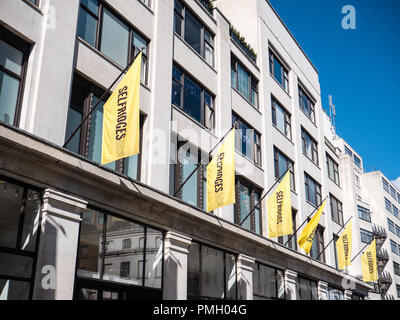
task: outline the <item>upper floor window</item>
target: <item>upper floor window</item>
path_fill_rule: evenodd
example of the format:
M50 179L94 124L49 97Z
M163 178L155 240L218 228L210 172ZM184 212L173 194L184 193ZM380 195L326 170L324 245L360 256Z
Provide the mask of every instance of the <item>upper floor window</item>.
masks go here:
M397 193L397 200L400 205L400 193Z
M329 154L326 154L326 158L328 174L328 177L338 185L340 185L339 174L339 167L337 163L337 162L334 161L332 157L329 156Z
M390 192L389 189L389 184L383 177L382 180L383 189L389 193Z
M305 182L306 200L313 204L315 206L317 206L321 204L321 185L318 183L306 173L305 174Z
M194 14L185 6L184 6L182 2L178 0L175 0L174 15L174 32L184 39L198 54L204 58L209 65L214 66L214 36Z
M151 6L151 0L138 0L141 2L146 5L146 6L150 8Z
M231 56L231 83L232 87L239 91L242 96L247 100L255 107L258 109L258 80L248 71L243 66L234 56Z
M353 158L354 156L354 160L353 160L355 165L359 168L361 169L361 162L360 158L358 158L354 153Z
M400 227L397 225L395 225L396 233L397 236L400 237Z
M332 195L330 195L330 200L331 212L332 220L336 222L340 225L343 226L343 214L342 203L336 198Z
M144 48L142 58L141 82L147 84L148 41L144 38L126 22L112 11L102 0L80 0L80 6L77 35L91 45L122 67L125 68L128 64L142 48Z
M103 107L107 99L104 99L92 113L68 144L66 147L71 151L98 163L101 163L102 141L103 119ZM71 97L70 107L68 113L66 133L66 138L69 138L72 133L78 126L83 119L101 98L103 91L79 75L74 74ZM111 169L124 174L134 179L139 179L139 173L141 153L139 154L104 165ZM145 117L141 116L140 124L141 130L140 137L142 137L142 130Z
M128 238L129 239L123 239L122 244L122 249L129 249L131 248L132 240Z
M396 242L392 240L390 240L391 247L391 251L396 254L398 255L399 254L398 250L398 246Z
M399 211L397 207L393 205L392 206L392 212L395 217L399 218Z
M392 213L392 205L390 201L386 198L385 199L385 206L387 210L391 213Z
M258 234L262 234L262 219L261 204L256 208L250 216L247 216L250 212L258 203L261 197L261 190L252 184L245 180L237 176L236 179L236 202L234 206L235 218L235 223L240 225L243 221L242 227ZM248 218L243 222L246 217Z
M394 273L398 276L400 276L400 265L398 263L394 262L393 263L394 269ZM399 297L400 299L400 294ZM398 287L400 287L399 285ZM399 291L400 293L400 290Z
M235 144L236 150L251 160L256 164L261 166L261 135L257 132L240 118L236 114L232 114L232 125L238 120L238 129L234 131L236 136L235 139Z
M318 225L313 243L312 244L310 252L310 256L316 260L318 256L318 260L322 262L325 262L325 252L323 251L325 246L324 245L324 228L320 225Z
M21 110L26 67L29 51L29 45L15 36L7 30L0 27L0 121L4 122L11 125L18 126L20 117Z
M372 232L365 230L360 228L360 230L361 242L365 243L369 243L373 240L373 236Z
M387 219L388 225L389 232L390 231L393 233L395 233L395 226L394 222L389 219Z
M312 121L314 124L316 120L315 113L315 102L305 90L300 86L299 87L299 103L300 107Z
M294 168L294 162L292 161L278 149L274 146L274 156L275 174L275 178L278 179L285 173L285 171L289 169L290 173L290 178L291 190L293 191L297 190L295 189Z
M280 131L290 140L292 140L292 139L291 116L289 112L284 108L280 105L274 97L272 97L272 121L273 123L278 129Z
M269 61L270 73L277 81L283 88L286 92L289 92L289 85L288 70L282 62L272 50L270 48L269 53Z
M359 218L369 222L371 222L370 210L361 206L358 205L357 207L358 209L358 214Z
M302 149L304 154L311 160L318 165L319 164L318 155L318 144L316 140L305 130L301 127L302 143Z
M209 129L214 129L214 124L215 111L214 108L214 96L207 90L203 86L199 84L174 64L173 68L172 91L172 104L178 107L195 120Z
M292 208L292 217L293 233L291 234L278 237L278 243L279 243L296 251L297 251L297 235L295 232L297 229L296 218L297 212L296 210Z
M391 185L390 187L390 192L393 198L396 199L396 191Z
M39 6L39 0L28 0L29 2L36 6Z

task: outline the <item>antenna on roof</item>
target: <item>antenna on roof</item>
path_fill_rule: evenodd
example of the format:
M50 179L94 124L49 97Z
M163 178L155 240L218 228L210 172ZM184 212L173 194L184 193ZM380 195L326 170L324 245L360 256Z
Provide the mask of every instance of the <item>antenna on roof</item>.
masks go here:
M336 137L336 129L335 122L336 112L335 107L332 102L332 97L333 96L329 95L329 106L330 114L331 126L331 130L333 134L334 140Z

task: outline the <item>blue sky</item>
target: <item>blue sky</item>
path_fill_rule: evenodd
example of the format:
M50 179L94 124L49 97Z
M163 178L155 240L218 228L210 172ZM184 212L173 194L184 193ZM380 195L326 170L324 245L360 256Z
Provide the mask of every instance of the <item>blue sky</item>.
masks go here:
M318 70L321 87L321 98L324 109L329 110L328 94L333 95L333 103L336 107L336 122L337 134L343 138L363 157L364 167L368 171L372 169L381 170L389 179L394 180L400 176L400 70L400 0L393 0L269 0L272 5ZM353 5L356 11L356 30L346 30L342 29L342 19L346 16L341 12L344 5Z

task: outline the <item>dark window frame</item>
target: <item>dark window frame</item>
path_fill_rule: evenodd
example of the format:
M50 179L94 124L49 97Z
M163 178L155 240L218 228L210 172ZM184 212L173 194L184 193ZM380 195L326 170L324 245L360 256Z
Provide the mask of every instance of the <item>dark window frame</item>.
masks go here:
M300 108L311 121L315 124L316 124L316 109L315 107L316 101L311 95L308 91L303 85L299 83L298 89L299 95L299 104ZM303 96L306 98L307 102L307 106L304 105Z
M270 74L280 85L284 90L286 93L290 94L289 91L289 69L279 56L275 51L275 50L270 47L269 48L269 66ZM281 67L281 78L283 82L282 84L278 79L275 78L275 77L275 62L276 60Z
M256 262L255 270L252 272L259 272L260 268L260 266L263 266L274 270L275 276L275 291L276 297L271 297L262 295L258 292L256 293L255 294L253 289L253 296L255 296L263 298L269 300L286 300L286 290L283 291L283 298L278 298L278 283L277 279L278 275L278 272L282 272L283 276L283 285L285 288L285 283L284 270L279 268L274 267L260 262ZM270 280L268 279L264 279L268 281ZM254 276L253 274L253 278L254 280ZM254 289L254 284L253 287Z
M321 184L320 184L308 174L305 172L304 171L305 177L306 197L307 202L311 203L311 204L316 207L321 204L322 198L322 193ZM316 203L311 202L310 193L310 185L309 180L311 180L314 184L315 185L314 192L314 196L316 200ZM319 193L318 191L317 189L319 189Z
M371 222L370 210L366 208L359 205L357 206L358 214L359 218L368 222Z
M340 185L339 164L327 153L326 154L326 162L327 166L328 178L332 181L337 185L340 186ZM332 167L333 177L330 176L330 167Z
M318 166L319 166L319 160L318 143L309 132L302 127L301 128L302 150L303 154L310 160ZM305 136L307 136L311 142L311 157L307 154L306 147L306 140Z
M317 281L314 280L303 276L302 275L298 275L296 279L296 293L300 293L300 296L297 296L297 300L303 300L301 296L301 288L298 288L298 284L299 285L301 280L308 281L309 286L308 286L312 291L312 284L314 284L315 291L316 295L315 299L317 300L318 298L318 286ZM312 292L311 290L310 292L311 300L313 300L312 297L313 297Z
M291 235L282 236L278 237L278 243L285 245L285 244L289 238L290 237L292 237L288 243L285 246L295 251L299 250L298 249L297 244L297 233L293 232L293 234ZM297 216L298 211L292 207L292 216L293 230L294 232L297 228L296 218Z
M343 205L341 201L331 194L330 195L330 200L331 216L332 220L339 224L340 226L344 226L343 213ZM334 212L334 208L336 207L337 209L337 213ZM336 202L336 206L334 206L334 202ZM337 220L336 218L336 214L338 218Z
M280 154L286 161L286 166L285 170L289 169L290 173L291 186L291 190L295 192L296 190L296 183L294 171L294 162L288 157L279 149L274 145L273 147L274 157L274 166L275 178L277 181L280 177L281 168L279 168L279 161L278 154Z
M371 233L370 231L360 228L360 234L361 242L366 243L370 243L372 241L373 237L372 231Z
M291 115L287 110L274 96L271 96L272 119L272 122L275 127L291 141L292 141L292 132L291 119ZM276 105L277 105L283 110L284 118L285 125L284 132L278 127L277 122L276 109Z
M315 245L317 249L316 255L314 258L313 254L313 250L311 249L309 253L309 256L314 259L316 259L321 262L325 264L325 252L327 251L323 251L325 246L324 243L324 233L325 229L322 225L318 224L313 242L312 247ZM310 220L309 218L308 221Z

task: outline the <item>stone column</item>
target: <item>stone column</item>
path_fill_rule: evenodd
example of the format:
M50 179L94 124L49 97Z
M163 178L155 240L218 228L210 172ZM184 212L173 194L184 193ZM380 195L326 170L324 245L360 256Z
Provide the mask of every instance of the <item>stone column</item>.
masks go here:
M344 293L344 300L352 300L352 291L350 290L345 290Z
M285 273L285 286L286 300L298 300L296 287L297 273L295 272L290 270L286 270Z
M163 298L165 300L187 300L187 285L188 263L188 248L191 243L191 238L172 232L167 232L165 239L164 271Z
M75 274L80 224L81 219L80 215L86 209L87 201L52 189L47 189L44 194L43 199L43 205L41 215L41 229L39 243L34 287L33 300L72 300L74 291Z
M250 257L242 254L239 254L237 262L237 266L238 298L240 300L253 300L253 269L255 261L255 258Z
M317 290L318 300L328 300L328 283L322 281L318 281L318 285Z

